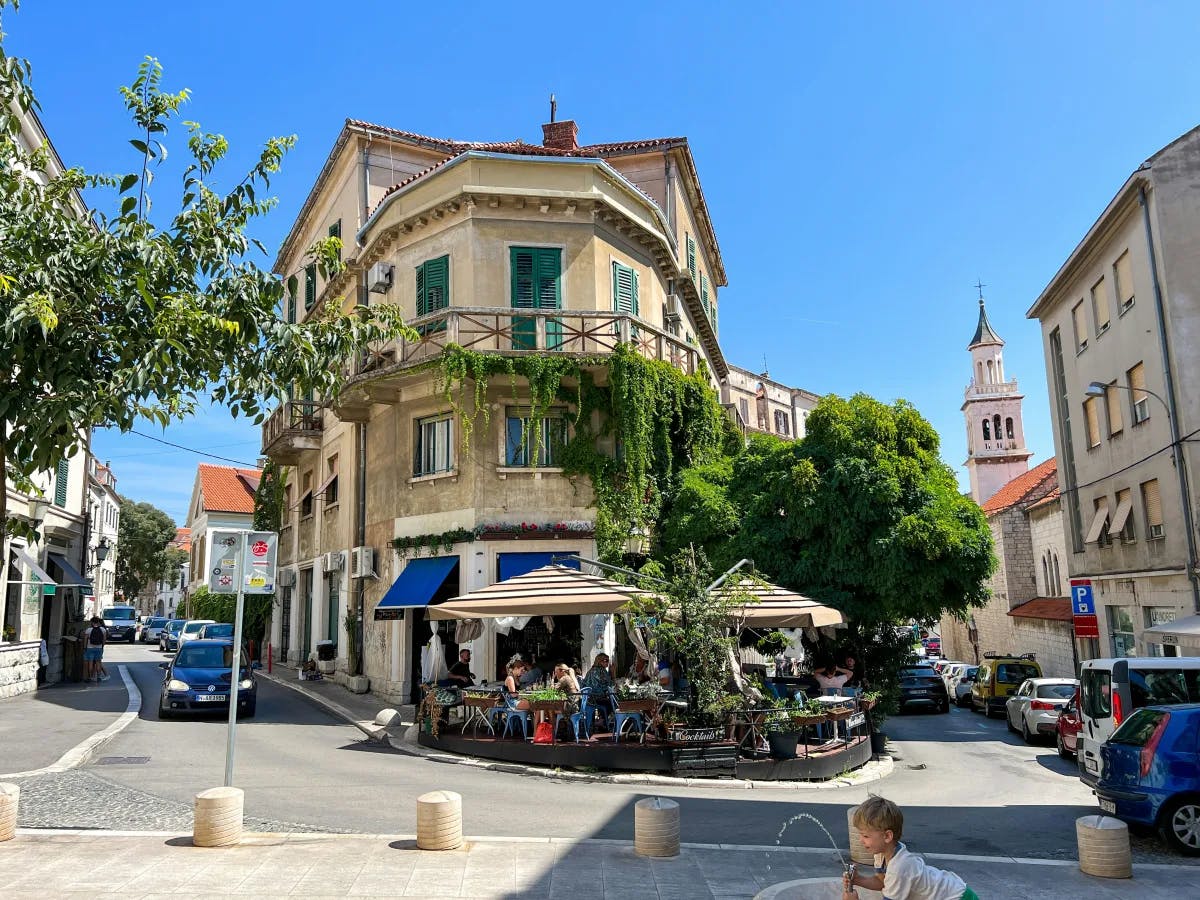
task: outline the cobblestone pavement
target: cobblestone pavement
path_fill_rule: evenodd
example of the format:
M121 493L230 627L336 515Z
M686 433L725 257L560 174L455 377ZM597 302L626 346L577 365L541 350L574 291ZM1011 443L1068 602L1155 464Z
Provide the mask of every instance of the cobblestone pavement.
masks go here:
M191 831L194 811L190 805L153 796L144 792L116 784L88 770L73 770L67 772L35 776L14 780L21 788L18 826L32 828L96 829L139 831ZM347 832L336 829L284 822L247 816L244 821L244 829L255 832Z

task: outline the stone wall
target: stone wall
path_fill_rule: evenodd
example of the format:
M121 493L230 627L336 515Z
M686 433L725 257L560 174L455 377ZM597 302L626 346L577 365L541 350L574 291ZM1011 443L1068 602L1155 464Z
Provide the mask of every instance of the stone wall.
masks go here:
M0 645L0 700L36 691L37 687L36 675L39 666L40 642L25 642Z

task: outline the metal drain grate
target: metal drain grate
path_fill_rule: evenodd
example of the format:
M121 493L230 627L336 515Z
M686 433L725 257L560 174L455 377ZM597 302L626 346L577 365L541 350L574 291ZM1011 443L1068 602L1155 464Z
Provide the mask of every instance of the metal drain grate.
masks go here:
M95 765L131 765L146 764L152 759L148 756L108 756L96 760Z

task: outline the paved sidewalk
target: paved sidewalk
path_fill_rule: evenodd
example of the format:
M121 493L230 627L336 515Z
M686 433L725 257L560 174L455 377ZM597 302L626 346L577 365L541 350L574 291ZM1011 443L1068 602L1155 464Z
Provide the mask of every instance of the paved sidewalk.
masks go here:
M470 838L462 851L434 852L417 851L412 836L263 834L246 836L241 846L227 849L193 848L190 835L107 832L40 832L23 829L13 841L0 844L0 893L7 898L41 898L72 893L148 898L202 898L228 896L370 897L561 898L565 900L653 898L657 900L748 900L769 886L798 879L840 874L840 865L829 849L685 845L679 858L650 860L634 856L629 842ZM1195 896L1195 870L1169 866L1136 866L1133 881L1110 881L1081 875L1074 863L930 855L930 862L958 871L984 900L1016 900L1052 896L1057 900L1111 900L1136 896L1140 900L1173 900ZM779 900L802 896L784 893Z
M54 764L66 753L94 734L112 725L126 711L128 695L117 665L109 662L110 680L95 684L63 683L40 687L35 693L23 695L0 702L0 776L40 769Z

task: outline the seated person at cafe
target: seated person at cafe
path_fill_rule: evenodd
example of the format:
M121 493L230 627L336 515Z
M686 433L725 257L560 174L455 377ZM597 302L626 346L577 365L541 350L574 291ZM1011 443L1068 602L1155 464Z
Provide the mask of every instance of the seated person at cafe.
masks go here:
M659 660L657 665L658 671L657 676L660 689L667 691L673 691L674 687L674 681L670 662L664 658Z
M459 653L459 660L449 668L448 675L446 681L447 685L460 688L470 687L474 685L474 673L470 671L471 653L470 649L462 649Z
M553 668L553 686L568 696L567 705L568 711L573 713L578 711L578 697L580 693L580 686L572 669L565 662L560 662Z
M517 709L531 709L529 700L519 698L518 694L520 688L519 681L521 676L530 668L528 663L523 660L518 656L510 660L506 667L507 673L504 683L504 689L507 695L510 707Z
M629 670L627 677L628 681L634 685L641 685L649 683L652 679L648 669L648 660L638 654Z
M837 665L829 660L823 668L814 671L813 675L823 692L838 691L854 676L853 671Z
M520 687L525 688L535 687L541 683L544 677L544 673L538 665L534 663L527 668L524 674L520 677L519 682Z
M591 705L602 710L606 718L610 716L612 709L612 705L610 692L614 689L615 683L610 656L606 653L601 652L595 658L593 665L585 675L581 684L581 688L590 688Z

